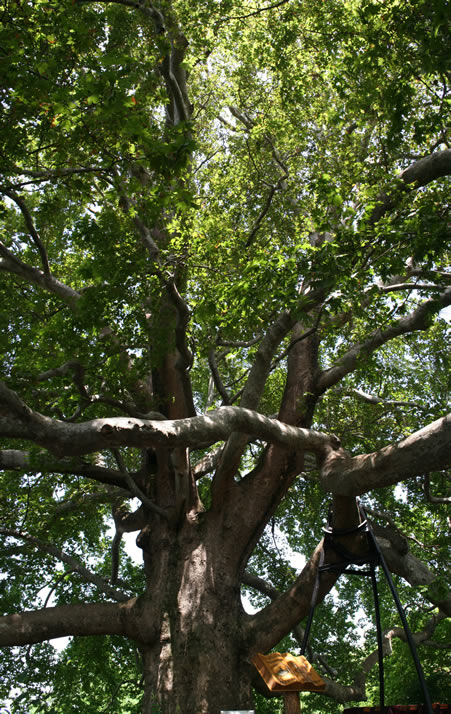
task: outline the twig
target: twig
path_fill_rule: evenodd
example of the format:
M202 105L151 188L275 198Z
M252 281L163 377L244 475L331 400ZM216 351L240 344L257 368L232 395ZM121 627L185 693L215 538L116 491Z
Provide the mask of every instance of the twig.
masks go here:
M24 200L12 190L4 190L3 193L16 203L22 213L29 232L40 254L44 272L48 276L50 276L50 270L47 253L33 222L30 212Z

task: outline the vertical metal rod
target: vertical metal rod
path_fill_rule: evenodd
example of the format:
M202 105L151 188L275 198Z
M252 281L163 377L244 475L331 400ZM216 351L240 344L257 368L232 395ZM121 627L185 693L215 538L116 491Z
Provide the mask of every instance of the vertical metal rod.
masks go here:
M372 583L375 612L376 626L377 637L378 657L379 680L380 702L380 711L384 714L385 710L384 672L382 635L380 611L377 583L374 564L371 564L371 579Z
M400 616L412 656L423 693L425 706L427 714L433 714L432 704L427 687L422 667L419 659L414 641L401 603L381 550L371 529L370 528L369 533L379 558L379 560Z

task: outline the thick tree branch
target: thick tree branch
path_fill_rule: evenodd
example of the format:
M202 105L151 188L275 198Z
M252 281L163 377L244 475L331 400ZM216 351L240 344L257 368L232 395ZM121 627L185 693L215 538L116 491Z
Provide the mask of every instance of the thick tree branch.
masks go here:
M52 473L71 474L85 477L110 486L116 486L123 489L127 487L123 475L118 471L86 462L76 458L67 458L57 459L46 452L32 453L21 450L8 449L0 451L0 470L14 470L31 473Z
M451 174L451 150L447 149L430 155L415 162L405 170L397 177L401 187L405 191L411 184L415 184L416 188L424 186L433 181ZM371 214L369 221L370 225L374 224L383 217L383 215L394 208L402 195L402 191L398 190L390 193L381 193L378 197L376 206Z
M172 447L179 446L190 446L198 448L226 439L235 431L257 436L263 440L273 441L290 448L306 449L315 453L322 453L329 448L337 447L339 442L336 437L311 430L293 427L250 410L237 407L222 407L206 415L176 420L155 421L122 417L107 419L98 419L82 423L67 423L44 416L32 410L13 392L0 382L0 404L9 408L11 416L0 416L0 436L30 440L49 449L53 453L67 456L83 454L121 446L134 446L141 448L156 446Z
M243 573L242 584L258 591L272 600L276 600L281 595L280 591L262 578L248 572ZM311 649L308 645L307 650L307 655L311 663L318 661L331 676L336 676L337 672L331 668L324 657L319 653L311 651ZM299 644L301 646L304 636L304 629L298 624L293 628L292 633Z
M245 635L250 654L267 651L279 641L309 613L312 591L314 586L319 559L323 545L321 541L310 559L292 586L268 605L254 615L248 616L245 625ZM321 579L318 597L318 603L322 600L336 582L338 574L326 573ZM268 594L270 598L272 590L268 590Z
M331 450L321 468L320 480L324 489L335 494L354 496L369 492L373 489L391 485L408 478L451 466L451 414L435 421L401 441L369 454L351 457L343 449Z
M54 277L21 261L8 250L4 244L0 241L0 270L11 273L28 282L36 285L60 297L73 306L81 297L80 293L62 283Z
M17 613L0 617L0 646L19 646L36 643L59 637L115 634L124 636L128 634L128 620L136 600L131 598L127 603L93 603L46 608L37 611Z

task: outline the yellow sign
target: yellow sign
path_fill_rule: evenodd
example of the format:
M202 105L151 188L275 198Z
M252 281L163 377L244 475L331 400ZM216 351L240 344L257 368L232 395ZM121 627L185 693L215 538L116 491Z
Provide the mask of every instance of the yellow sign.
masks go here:
M265 682L270 691L289 692L309 691L312 692L323 692L326 686L325 682L304 656L295 656L288 653L272 653L265 655L259 653L251 660Z

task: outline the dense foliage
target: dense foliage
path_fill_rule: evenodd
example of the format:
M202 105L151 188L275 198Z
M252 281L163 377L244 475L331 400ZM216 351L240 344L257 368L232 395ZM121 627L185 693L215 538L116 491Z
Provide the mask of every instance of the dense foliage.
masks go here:
M114 531L145 531L143 524L127 527L137 496L169 536L154 537L155 557L177 539L194 511L218 517L220 497L228 510L223 481L246 490L227 537L238 540L247 518L256 522L243 547L243 568L282 593L297 583L293 552L309 560L319 541L331 498L360 494L382 543L398 553L390 565L415 633L433 700L451 699L445 659L449 597L447 586L449 425L439 454L419 438L417 465L374 483L363 477L351 493L337 493L315 448L272 451L267 432L258 433L258 414L338 438L353 458L401 441L449 412L451 339L448 307L451 303L449 196L451 161L447 132L450 75L446 0L288 0L257 4L241 0L15 0L0 0L0 195L0 338L3 386L0 395L0 574L1 614L81 603L121 602L150 591L151 575L119 545L119 575L115 570ZM145 672L137 639L91 631L56 652L44 635L7 651L0 663L0 702L10 712L139 712ZM316 611L308 655L325 677L349 687L376 645L370 583L343 576ZM207 413L212 425L222 406L251 409L256 419L254 432L231 425L221 462L218 447L227 439L198 432L197 442L184 440L185 421L169 446L177 455L163 473L159 442L131 434L108 445L106 436L75 436L75 426L114 418L158 425ZM394 655L387 660L387 701L412 704L421 697L405 643L393 640ZM190 494L160 484L179 474L180 445L190 447ZM339 695L331 690L329 698L303 694L303 712L340 712ZM243 580L243 593L259 611L270 603L269 591ZM383 628L398 627L398 617L388 590L381 586ZM281 703L256 694L256 712L281 712ZM278 651L300 649L291 620ZM372 668L365 688L369 701L378 702L377 668ZM260 476L268 490L259 515L252 484ZM266 470L273 464L273 495Z

